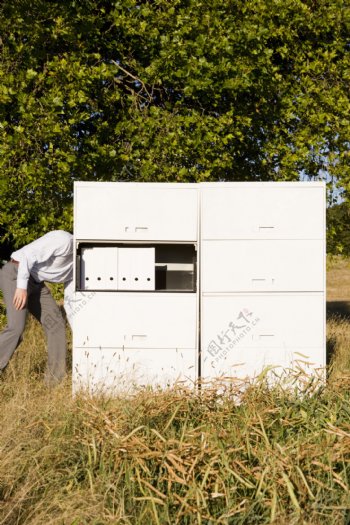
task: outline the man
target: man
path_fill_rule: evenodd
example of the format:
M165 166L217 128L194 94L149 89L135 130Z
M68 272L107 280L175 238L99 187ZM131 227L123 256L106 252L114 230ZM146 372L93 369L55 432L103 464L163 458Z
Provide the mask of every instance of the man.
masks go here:
M20 342L25 325L27 310L34 315L43 327L47 338L48 352L48 364L46 376L46 383L51 384L58 382L64 377L66 370L66 339L65 322L58 306L44 282L65 283L65 287L71 288L73 268L73 236L68 232L57 230L48 233L17 251L11 253L11 259L0 271L0 286L2 290L7 312L7 325L0 335L0 371L5 368Z

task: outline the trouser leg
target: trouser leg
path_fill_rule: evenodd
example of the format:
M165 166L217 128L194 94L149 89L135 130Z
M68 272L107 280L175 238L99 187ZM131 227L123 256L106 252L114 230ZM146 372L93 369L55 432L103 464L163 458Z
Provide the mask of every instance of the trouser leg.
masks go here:
M39 321L42 325L46 335L48 351L48 366L46 376L47 383L53 383L57 382L63 378L66 372L66 335L65 322L58 306L56 302L53 298L49 290L45 285L38 284L39 289L30 294L28 302L28 309Z
M4 329L0 334L0 370L4 369L7 365L14 352L21 340L21 336L24 330L27 311L26 309L20 310L16 310L13 305L13 299L17 284L17 268L13 263L9 262L0 270L0 284L6 308L7 320L7 324Z

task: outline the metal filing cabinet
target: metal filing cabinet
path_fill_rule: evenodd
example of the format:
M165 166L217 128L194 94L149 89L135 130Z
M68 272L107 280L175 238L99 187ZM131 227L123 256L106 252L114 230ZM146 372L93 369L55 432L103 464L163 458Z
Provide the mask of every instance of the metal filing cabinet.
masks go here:
M277 377L289 369L296 369L299 365L308 373L318 373L325 365L325 187L324 183L300 182L262 183L223 183L202 185L201 214L201 375L206 380L222 377L254 377L261 372L264 366L274 366Z
M93 392L105 390L118 392L149 385L166 387L178 381L191 386L198 376L198 317L199 307L197 266L199 197L198 186L190 184L98 183L80 182L75 184L74 195L75 200L74 231L76 251L75 264L76 295L82 298L82 306L73 318L73 388L87 387Z
M209 381L222 377L255 377L267 365L282 371L300 366L312 373L325 366L325 184L316 182L211 183L189 184L159 183L122 183L76 182L74 191L75 253L74 271L76 304L80 304L73 318L73 388L88 387L92 393L106 389L110 392L129 391L135 387L148 385L165 387L179 381L191 386L197 378Z

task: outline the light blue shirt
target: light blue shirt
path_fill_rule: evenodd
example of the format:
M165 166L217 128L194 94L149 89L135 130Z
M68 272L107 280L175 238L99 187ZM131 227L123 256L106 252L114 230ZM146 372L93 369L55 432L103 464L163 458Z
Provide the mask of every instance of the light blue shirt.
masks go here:
M11 258L19 262L17 282L17 287L23 289L27 289L30 274L38 282L46 281L56 283L67 283L72 280L73 274L73 235L63 230L57 230L48 233L43 236L11 254Z

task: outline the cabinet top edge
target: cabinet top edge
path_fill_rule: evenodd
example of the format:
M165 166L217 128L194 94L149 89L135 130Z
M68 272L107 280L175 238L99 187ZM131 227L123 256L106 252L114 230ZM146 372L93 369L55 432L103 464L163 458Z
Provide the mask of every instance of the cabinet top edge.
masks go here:
M314 187L325 188L327 184L323 181L254 181L252 182L210 182L198 183L203 188L215 188L221 187L228 188L232 187L232 188L236 187L240 188L245 187L270 187L268 188L277 187L292 187L296 188L301 187L305 187L316 188Z
M188 183L166 182L137 182L115 181L74 181L74 187L94 187L99 186L106 187L110 186L111 187L116 185L128 187L136 187L149 186L162 188L166 187L179 188L193 189L197 189L199 185L198 183Z
M197 189L198 188L241 187L292 187L299 187L303 186L308 187L320 187L325 188L326 184L325 181L248 181L214 182L184 183L170 182L144 182L106 181L74 181L74 188L103 186L105 187L118 185L128 187L135 187L148 186L162 188L168 187L175 188Z

